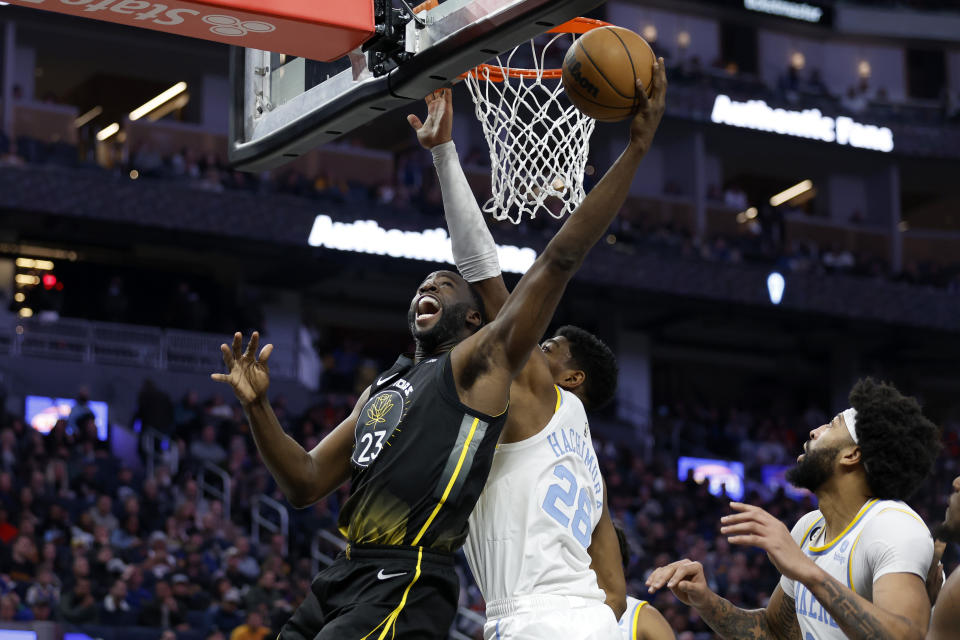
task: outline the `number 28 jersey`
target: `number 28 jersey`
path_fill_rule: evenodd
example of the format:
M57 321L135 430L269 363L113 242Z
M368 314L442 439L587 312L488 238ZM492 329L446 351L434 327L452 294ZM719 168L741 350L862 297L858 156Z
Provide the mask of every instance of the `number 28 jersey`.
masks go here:
M487 483L469 520L469 534L464 549L470 567L487 604L526 595L566 595L595 599L602 604L606 598L597 581L587 549L602 512L603 486L584 407L575 395L556 387L557 405L553 417L539 433L522 441L498 445Z
M342 509L338 521L340 531L352 544L403 545L423 546L440 551L454 551L462 545L467 533L467 520L487 478L496 444L506 419L506 413L493 417L472 410L459 401L448 353L416 362L402 355L391 368L377 377L356 424L354 448L351 459L352 473L351 492Z

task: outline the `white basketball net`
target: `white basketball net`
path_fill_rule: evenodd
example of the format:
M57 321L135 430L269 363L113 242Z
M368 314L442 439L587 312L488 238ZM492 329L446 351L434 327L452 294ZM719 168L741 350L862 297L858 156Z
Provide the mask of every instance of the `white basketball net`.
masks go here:
M517 225L526 213L532 220L541 210L559 219L571 212L584 200L583 177L595 120L584 115L565 98L561 79L543 78L544 60L550 47L561 37L571 43L577 37L573 34L560 33L553 35L538 53L535 40L517 46L503 62L498 56L492 66L500 68L504 78L502 82L490 80L490 69L469 72L466 83L474 102L476 114L481 123L490 151L492 196L482 208L498 220L509 220ZM514 56L526 46L530 47L533 63L531 77L507 77Z

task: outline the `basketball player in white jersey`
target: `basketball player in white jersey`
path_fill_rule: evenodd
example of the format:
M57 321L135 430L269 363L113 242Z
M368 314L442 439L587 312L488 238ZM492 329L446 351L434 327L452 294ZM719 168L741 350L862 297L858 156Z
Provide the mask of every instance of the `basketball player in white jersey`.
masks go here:
M653 571L646 582L652 592L666 585L683 602L697 609L701 617L723 638L800 638L804 640L865 639L920 640L926 635L931 608L925 584L933 555L933 541L926 526L904 500L911 496L931 471L940 447L939 429L923 415L915 400L902 396L894 387L868 379L857 382L850 394L851 407L812 432L788 478L795 486L811 489L818 498L819 509L803 516L791 531L762 508L734 502L730 504L736 513L722 518L720 531L733 544L761 547L783 576L765 609L741 610L709 589L700 563L682 560Z
M659 611L646 601L627 596L626 601L627 607L625 613L620 617L619 626L622 640L675 640L675 635L671 627ZM629 547L625 534L621 528L614 524L618 540L625 574L629 564Z
M952 640L960 636L960 569L956 569L946 580L939 591L932 614L927 640ZM960 545L960 475L952 483L953 492L950 497L944 522L936 527L935 534L938 540ZM943 548L938 546L938 551L942 554Z
M596 337L576 327L564 327L532 354L525 368L511 386L509 412L487 483L470 519L470 533L463 549L488 607L485 639L534 638L577 640L608 640L619 635L617 619L625 610L625 588L617 540L606 506L603 484L584 408L597 408L612 398L616 383L616 365L612 352ZM452 98L448 89L427 96L429 118L423 123L414 115L408 117L422 145L432 151L440 180L455 261L462 275L482 297L488 318L494 317L509 294L501 277L496 246L459 164L452 140ZM666 83L662 60L655 67L650 99L644 99L631 130L649 132L648 145L663 113Z

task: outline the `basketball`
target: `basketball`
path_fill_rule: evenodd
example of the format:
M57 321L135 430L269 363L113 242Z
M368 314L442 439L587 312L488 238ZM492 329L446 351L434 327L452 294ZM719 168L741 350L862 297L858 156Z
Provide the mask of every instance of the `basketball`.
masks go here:
M569 49L564 59L562 70L562 80L565 91L571 101L581 112L599 121L614 122L630 118L639 109L639 98L635 86L635 79L640 78L648 94L652 76L652 66L655 60L653 49L641 36L628 29L614 26L606 26L591 30L578 39Z

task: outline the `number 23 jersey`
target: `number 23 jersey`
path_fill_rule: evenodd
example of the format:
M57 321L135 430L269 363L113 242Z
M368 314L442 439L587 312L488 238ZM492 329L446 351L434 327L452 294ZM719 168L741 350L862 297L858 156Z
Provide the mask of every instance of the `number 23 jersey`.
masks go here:
M602 512L603 486L583 404L574 394L556 387L557 407L550 421L539 433L522 441L498 445L487 483L469 520L470 530L464 549L468 562L487 604L524 595L566 595L597 599L602 605L605 597L597 582L587 550Z
M353 544L402 545L422 546L442 551L454 551L462 545L467 533L467 519L486 481L496 444L506 419L506 413L493 417L471 410L459 401L448 353L416 362L402 355L394 365L376 379L355 427L355 439L351 462L352 471L351 492L341 511L338 522L341 533Z

